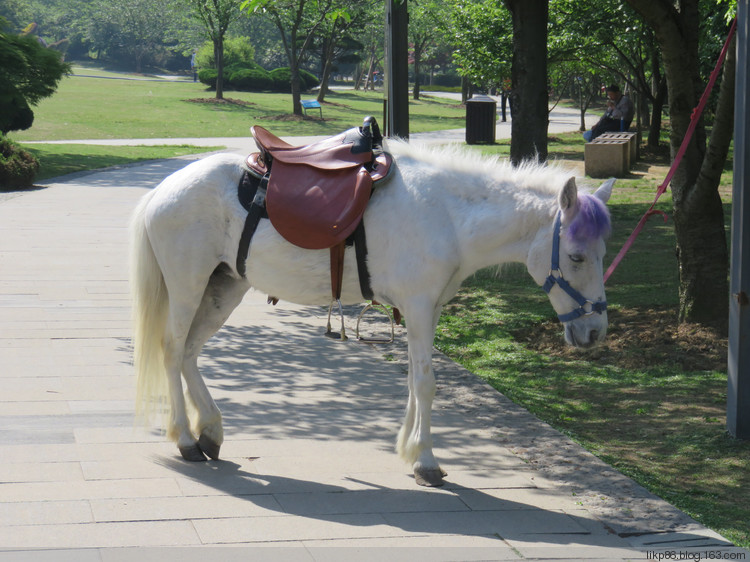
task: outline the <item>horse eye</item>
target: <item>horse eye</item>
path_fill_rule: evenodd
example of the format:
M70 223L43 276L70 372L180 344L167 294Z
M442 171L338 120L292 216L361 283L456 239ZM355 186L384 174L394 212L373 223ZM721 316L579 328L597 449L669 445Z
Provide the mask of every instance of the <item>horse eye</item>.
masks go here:
M582 263L585 259L583 255L577 254L571 254L567 257L574 263Z

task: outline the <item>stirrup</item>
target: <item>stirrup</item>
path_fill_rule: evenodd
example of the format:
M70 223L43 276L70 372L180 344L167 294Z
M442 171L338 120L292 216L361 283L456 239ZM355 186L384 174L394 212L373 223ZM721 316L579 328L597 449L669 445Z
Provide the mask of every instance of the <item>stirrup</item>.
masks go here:
M343 308L340 299L334 299L329 306L327 325L327 329L324 335L328 337L335 338L339 338L341 342L348 340L345 332ZM334 332L332 331L331 322L331 316L334 304L337 304L341 321L341 329L340 333Z
M380 343L382 344L394 342L395 336L394 319L388 308L381 304L368 303L361 311L358 317L356 327L356 337L358 341L369 343ZM390 322L391 332L390 338L379 338L375 337L371 338L361 337L359 330L361 321L365 313L371 309L380 309L388 318Z

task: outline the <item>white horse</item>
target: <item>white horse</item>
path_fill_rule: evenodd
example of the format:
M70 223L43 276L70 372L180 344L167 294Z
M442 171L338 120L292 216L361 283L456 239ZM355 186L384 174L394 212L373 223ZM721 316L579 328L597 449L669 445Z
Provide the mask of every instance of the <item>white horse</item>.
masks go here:
M400 308L407 322L409 395L403 425L398 435L397 452L412 467L418 484L442 485L444 474L432 452L431 409L436 387L432 366L433 338L442 308L456 293L462 281L480 268L508 262L524 262L533 279L547 290L552 305L563 322L566 342L577 347L590 347L605 338L607 319L602 264L610 218L605 206L614 180L607 181L593 195L578 193L574 177L558 168L526 163L518 168L453 148L421 148L402 142L390 142L387 149L394 156L395 170L386 184L375 189L364 217L369 252L367 263L376 300ZM243 157L220 153L191 164L167 177L157 188L142 197L131 222L131 276L134 301L134 345L138 384L138 402L141 413L164 402L168 405L167 433L187 460L217 459L223 439L222 416L198 371L197 358L204 344L223 324L251 287L280 299L307 305L328 305L332 296L328 250L305 250L286 242L266 219L261 220L250 245L245 279L236 271L238 245L247 213L237 200L237 186L243 171ZM353 250L347 249L341 302L352 304L363 302ZM197 407L191 428L186 410L186 398ZM182 376L188 388L183 397Z

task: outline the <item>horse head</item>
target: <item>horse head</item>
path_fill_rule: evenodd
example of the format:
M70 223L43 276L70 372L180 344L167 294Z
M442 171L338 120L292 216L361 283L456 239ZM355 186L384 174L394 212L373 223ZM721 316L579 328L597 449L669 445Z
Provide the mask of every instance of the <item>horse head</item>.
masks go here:
M614 177L601 185L593 195L578 192L574 178L570 178L561 190L558 197L558 208L553 225L541 229L532 246L527 264L530 273L547 293L551 303L564 327L565 340L570 345L581 348L593 347L605 338L608 323L603 275L603 259L605 252L605 241L611 229L609 214L605 204L609 199L614 181Z

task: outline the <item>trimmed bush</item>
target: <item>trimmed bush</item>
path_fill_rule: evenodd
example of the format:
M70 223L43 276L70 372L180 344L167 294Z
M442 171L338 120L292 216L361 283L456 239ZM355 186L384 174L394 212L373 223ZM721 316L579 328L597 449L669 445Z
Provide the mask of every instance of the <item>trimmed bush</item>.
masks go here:
M273 81L273 89L276 91L289 93L291 90L291 71L289 67L281 67L273 70L269 73ZM301 69L299 72L300 78L300 87L302 91L310 90L319 84L318 78L310 72Z
M310 90L314 88L320 84L320 80L316 76L310 72L303 69L299 70L301 80L304 84L304 90Z
M25 187L32 185L34 179L39 168L39 162L35 157L10 140L0 136L0 189L4 188Z
M218 73L215 69L209 68L204 69L200 69L198 72L198 78L200 82L208 86L209 88L214 89L216 88L216 84Z
M289 93L291 92L291 70L287 67L275 68L268 73L272 81L272 89L275 91Z
M272 89L273 81L268 72L261 68L260 70L254 69L241 69L234 72L230 78L230 82L233 88L245 91L260 91Z

